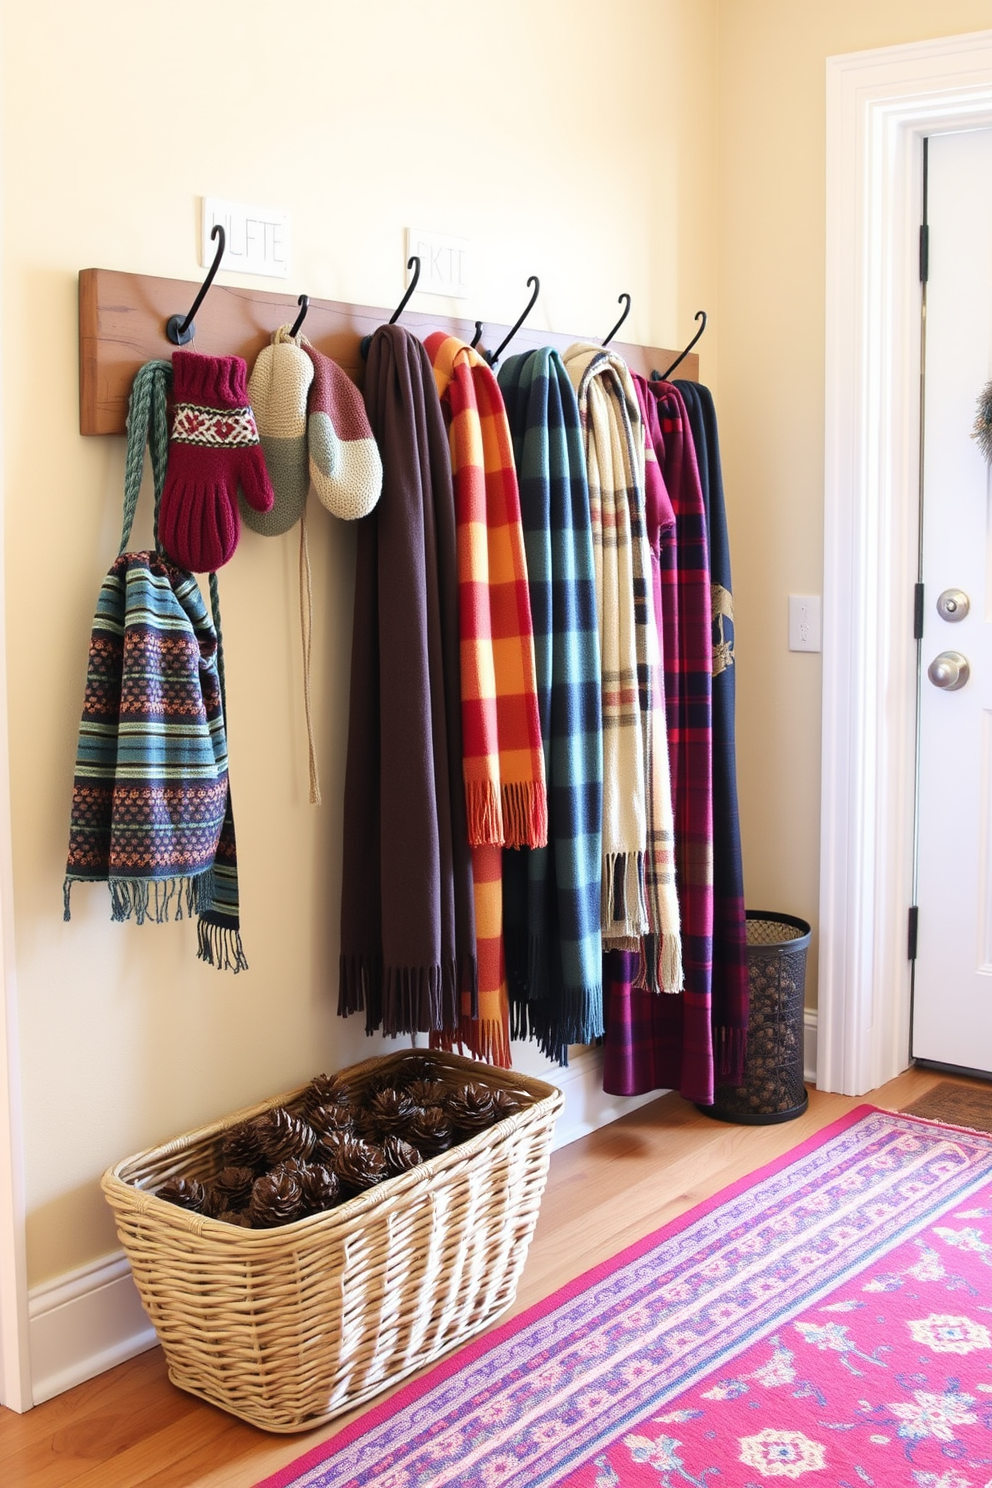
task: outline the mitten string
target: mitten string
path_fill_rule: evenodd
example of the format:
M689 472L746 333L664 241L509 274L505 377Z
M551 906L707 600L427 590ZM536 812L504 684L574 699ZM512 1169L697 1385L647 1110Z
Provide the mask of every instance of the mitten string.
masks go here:
M128 545L142 482L145 446L149 446L155 498L154 519L154 538L156 551L160 551L158 536L158 514L167 466L169 434L167 408L167 391L171 382L172 370L170 362L163 360L152 360L142 366L135 376L128 410L124 484L123 522L119 555L124 553Z

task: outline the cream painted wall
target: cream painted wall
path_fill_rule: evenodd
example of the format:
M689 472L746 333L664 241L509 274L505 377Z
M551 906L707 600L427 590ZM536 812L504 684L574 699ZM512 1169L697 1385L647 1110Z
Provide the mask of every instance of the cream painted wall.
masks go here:
M823 551L825 59L829 55L978 30L992 26L991 0L738 0L724 0L720 7L720 402L720 428L733 556L738 655L738 764L748 905L797 913L815 924L819 893L820 657L787 651L787 595L821 592ZM816 939L809 954L807 1001L815 1003Z
M293 217L293 292L390 306L402 293L403 228L411 223L471 237L477 253L479 293L472 314L512 320L533 271L543 280L532 324L602 336L624 289L633 295L629 338L679 345L700 306L717 306L717 0L502 0L497 7L470 0L438 12L402 1L291 0L224 6L177 0L167 7L124 0L8 0L2 15L4 422L6 581L16 957L20 1021L30 1280L35 1284L114 1249L116 1242L97 1179L110 1161L384 1045L335 1015L342 772L345 739L353 536L318 510L311 525L316 595L316 710L325 806L308 807L300 682L295 537L266 541L248 532L222 578L232 764L249 974L233 978L198 964L190 927L112 926L103 889L76 890L71 924L61 922L61 892L74 750L93 602L118 541L123 442L77 435L76 271L90 265L197 279L197 198L206 193L284 207ZM718 320L702 349L704 377L715 383Z

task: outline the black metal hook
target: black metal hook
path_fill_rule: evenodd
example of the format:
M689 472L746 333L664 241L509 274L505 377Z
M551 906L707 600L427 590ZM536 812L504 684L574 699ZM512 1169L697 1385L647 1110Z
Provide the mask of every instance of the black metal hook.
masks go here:
M412 272L412 277L406 291L388 323L393 325L402 313L416 288L419 280L421 269L421 260L419 256L413 254L407 261L407 270Z
M707 320L707 313L702 310L696 313L694 320L703 322L686 347L663 374L652 370L651 381L667 381L672 373L680 364L699 340L706 328Z
M407 263L407 270L412 272L412 278L401 300L389 320L388 324L394 324L402 313L416 288L420 276L421 266L420 256L411 255ZM363 358L367 358L372 336L367 334L360 342L360 352Z
M219 239L213 262L201 287L188 313L184 318L178 315L171 316L166 326L166 335L175 346L187 345L195 335L194 317L212 283L221 263L226 247L226 234L223 225L217 222L211 230L210 239Z
M539 276L533 275L527 279L527 285L533 287L529 301L524 310L494 353L488 355L487 359L491 367L495 367L503 351L517 333L536 302L540 288Z
M472 348L477 347L481 339L483 328L483 322L477 320L475 323L475 334L470 344Z
M602 344L605 348L611 342L623 324L629 313L631 305L631 295L623 291L618 297L618 303L626 302L624 309L619 319L604 339Z
M295 337L298 333L306 317L309 307L309 297L305 294L301 294L298 298L297 304L301 307L300 311L293 324L290 333L291 337Z

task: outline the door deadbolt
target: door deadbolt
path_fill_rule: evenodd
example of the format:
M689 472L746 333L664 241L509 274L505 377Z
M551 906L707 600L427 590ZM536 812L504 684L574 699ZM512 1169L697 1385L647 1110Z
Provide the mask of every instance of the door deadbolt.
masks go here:
M953 651L945 651L940 653L933 659L928 668L928 677L933 685L943 690L952 691L962 688L969 681L970 669L968 661L961 653Z
M970 611L970 601L967 595L959 589L947 589L940 594L936 602L936 609L941 618L950 623L955 623L964 619Z

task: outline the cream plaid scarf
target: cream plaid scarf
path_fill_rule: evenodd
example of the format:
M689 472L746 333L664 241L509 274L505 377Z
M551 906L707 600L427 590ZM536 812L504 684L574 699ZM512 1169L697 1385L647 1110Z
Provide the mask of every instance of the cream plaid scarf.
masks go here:
M623 359L594 345L576 343L563 358L577 394L586 450L602 662L603 772L603 875L601 909L604 948L641 951L639 982L652 990L679 991L682 985L679 915L674 872L674 833L660 649L644 508L644 431L632 379Z

